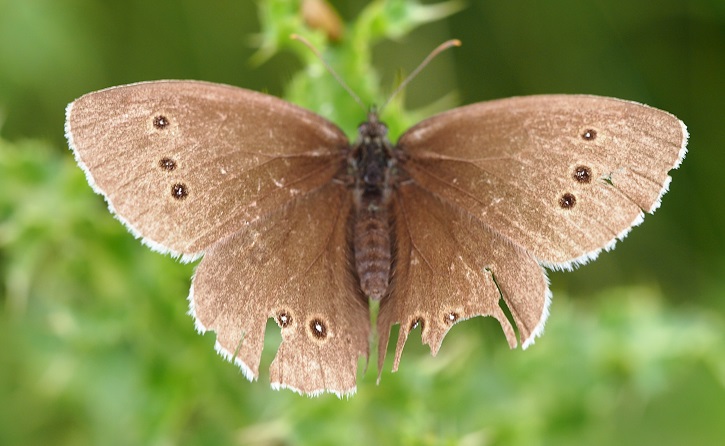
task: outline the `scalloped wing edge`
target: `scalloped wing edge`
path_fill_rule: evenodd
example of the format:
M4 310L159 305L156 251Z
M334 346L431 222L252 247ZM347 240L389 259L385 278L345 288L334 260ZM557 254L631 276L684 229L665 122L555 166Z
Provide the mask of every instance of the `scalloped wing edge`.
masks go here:
M545 269L541 268L546 283L545 300L540 318L538 322L527 339L520 339L522 349L525 350L530 346L534 344L536 339L537 338L543 335L546 322L550 314L550 308L553 298L553 294L550 288L550 281L547 273Z
M348 398L354 395L357 391L357 386L342 392L330 389L321 388L308 392L302 391L301 389L279 382L271 382L270 387L274 390L286 389L305 396L311 397L316 397L326 393L331 393L342 399L343 397ZM257 381L259 377L246 363L232 352L223 347L216 339L214 349L226 361L234 363L241 371L245 378L251 382ZM207 331L216 332L207 328L199 319L196 314L194 299L193 276L192 283L187 299L189 308L187 314L193 318L195 330L203 336Z
M536 338L540 337L544 332L544 328L550 314L550 308L553 298L553 294L550 289L550 281L547 274L547 270L542 267L541 269L546 285L544 305L539 319L528 338L524 339L520 339L520 331L518 340L523 350L525 350L535 343ZM392 372L396 372L405 346L409 338L411 331L409 330L405 333L400 332L403 326L401 321L390 326L389 331L396 324L399 328L397 337L404 336L403 346L398 347L398 338L395 343L396 349L393 359ZM464 321L479 317L495 317L492 315L479 314L457 320L454 325L450 326L443 335L437 344L428 343L423 340L423 335L421 331L421 343L429 346L432 356L436 356L441 347L444 340L447 335L454 326ZM379 344L377 349L384 348L385 350L384 357L387 357L387 350L390 344L390 335L388 335L386 345ZM383 367L379 366L377 381L378 385L382 377ZM507 322L518 331L518 326L507 317L506 318ZM509 345L512 349L517 347L517 344ZM506 331L502 325L502 331Z
M652 214L660 207L663 196L668 192L672 177L668 175L665 180L663 185L657 198L653 203L649 210L642 210L632 222L629 227L620 232L616 237L603 247L584 254L566 262L554 263L539 261L540 265L548 269L560 271L571 271L596 259L602 251L609 251L613 250L617 242L624 239L632 229L639 225L644 221L645 213ZM683 140L675 162L668 172L675 169L679 168L687 153L687 145L689 138L689 133L686 126L683 121L678 119L681 126Z
M66 108L64 130L67 141L76 162L83 171L87 181L95 193L102 196L107 205L107 207L115 219L122 223L131 234L143 244L155 252L165 255L169 255L182 263L190 263L195 261L202 257L204 253L203 251L195 253L183 253L175 251L161 244L142 235L140 231L125 218L119 214L108 196L97 184L90 170L82 159L78 150L71 131L70 117L75 101L68 104Z
M216 338L214 348L216 352L226 360L233 363L240 368L245 378L252 382L257 380L258 376L245 362L221 345ZM187 298L189 307L187 314L193 318L195 330L202 335L209 331L213 331L204 326L197 316L194 301L194 292L193 281L194 277L192 277L192 284Z

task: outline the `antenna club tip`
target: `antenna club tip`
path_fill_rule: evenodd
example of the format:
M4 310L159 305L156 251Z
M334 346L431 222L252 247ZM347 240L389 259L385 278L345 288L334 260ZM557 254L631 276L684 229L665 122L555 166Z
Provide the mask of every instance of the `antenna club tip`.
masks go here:
M453 39L450 41L452 46L454 46L458 47L462 46L462 42L458 39Z

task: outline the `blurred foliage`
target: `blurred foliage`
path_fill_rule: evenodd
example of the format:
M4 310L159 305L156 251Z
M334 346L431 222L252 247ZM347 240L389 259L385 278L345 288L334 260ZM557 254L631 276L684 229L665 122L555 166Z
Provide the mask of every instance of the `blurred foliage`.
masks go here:
M725 4L719 0L641 2L611 1L420 3L407 0L332 2L346 23L339 43L326 42L324 31L307 29L294 1L220 2L176 1L0 0L0 328L0 444L425 444L501 445L720 444L725 436L722 416L725 411L725 204L721 171L725 161L725 126L721 123L725 101ZM456 326L434 359L417 342L408 342L400 372L391 375L389 362L378 387L371 369L360 381L357 396L345 401L330 395L314 399L268 389L264 370L259 383L247 383L237 368L215 355L213 334L196 335L184 301L193 268L148 251L109 215L101 198L93 194L65 146L62 133L64 105L83 93L112 85L158 78L194 78L233 84L284 96L331 118L351 135L365 115L304 46L287 38L292 31L310 39L364 102L382 104L396 83L442 41L457 36L465 45L440 55L384 112L393 136L423 116L453 105L504 96L552 92L605 94L644 102L673 112L687 123L691 134L690 151L660 209L612 253L573 273L551 273L554 301L545 336L526 352L509 350L494 320L480 318ZM270 363L279 335L272 323L262 362Z

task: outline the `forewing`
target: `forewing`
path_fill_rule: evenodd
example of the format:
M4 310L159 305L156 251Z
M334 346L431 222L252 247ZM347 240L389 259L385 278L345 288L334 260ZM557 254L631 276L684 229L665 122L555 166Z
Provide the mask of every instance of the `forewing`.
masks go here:
M335 125L319 116L274 97L230 86L193 81L157 81L111 88L85 95L67 107L66 135L78 161L96 191L104 195L112 211L134 234L156 250L184 256L188 261L199 255L206 247L290 202L296 197L315 189L329 181L340 167L347 139Z
M595 257L601 249L608 249L642 219L643 213L655 211L670 181L668 171L678 166L684 156L687 137L685 125L671 114L641 104L603 97L571 95L551 95L513 98L480 103L452 110L419 123L401 137L399 147L404 153L404 169L416 183L454 206L463 210L512 243L525 249L544 265L559 268L567 268Z

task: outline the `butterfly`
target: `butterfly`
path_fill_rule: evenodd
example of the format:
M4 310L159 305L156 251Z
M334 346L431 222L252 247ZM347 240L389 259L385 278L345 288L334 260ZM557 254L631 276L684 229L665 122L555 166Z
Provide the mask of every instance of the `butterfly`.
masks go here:
M551 297L544 268L566 270L595 258L656 209L670 182L669 170L678 167L685 154L688 135L685 125L672 114L633 102L589 95L545 95L501 99L459 107L426 119L406 131L395 144L387 140L387 128L373 111L359 128L358 140L351 142L337 125L316 114L272 96L231 86L195 81L152 81L110 88L84 95L67 106L65 131L69 144L94 191L104 196L112 213L151 249L190 261L199 259L188 300L198 331L216 331L216 351L239 366L250 381L258 377L266 323L272 317L281 329L282 342L270 367L271 386L313 395L328 391L341 395L355 392L359 358L369 359L371 332L379 335L378 370L382 368L393 325L400 325L392 368L397 371L410 332L420 326L422 340L436 354L446 333L456 323L475 316L491 316L498 320L509 345L527 347L542 333ZM369 300L380 301L376 327L371 327Z

